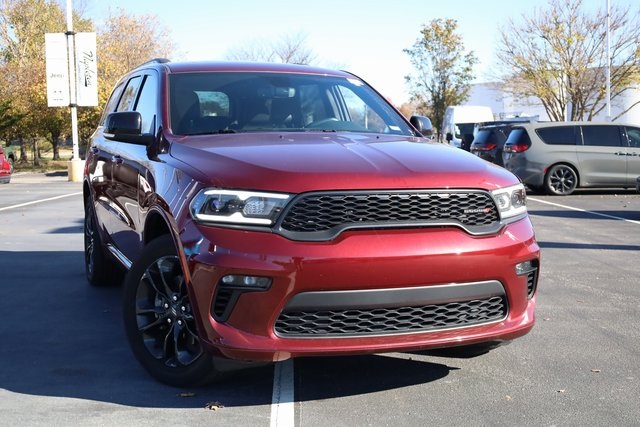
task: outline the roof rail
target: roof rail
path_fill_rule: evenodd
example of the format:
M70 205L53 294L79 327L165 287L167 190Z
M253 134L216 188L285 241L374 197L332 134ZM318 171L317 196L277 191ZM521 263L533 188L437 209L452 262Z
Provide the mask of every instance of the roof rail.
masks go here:
M138 65L136 68L138 68L145 65L152 64L161 64L170 62L170 60L166 58L154 58L150 60Z

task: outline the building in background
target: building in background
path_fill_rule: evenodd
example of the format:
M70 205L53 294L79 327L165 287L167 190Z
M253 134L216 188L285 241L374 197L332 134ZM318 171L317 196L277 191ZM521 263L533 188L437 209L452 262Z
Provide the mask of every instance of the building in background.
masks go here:
M472 86L469 98L464 105L484 105L491 108L497 120L521 116L537 116L541 122L550 120L541 102L536 97L520 98L502 90L499 83L479 83ZM627 91L611 101L611 118L617 117L620 113L640 100L640 86ZM614 121L618 122L640 125L640 104L634 106L626 113ZM604 109L595 117L594 121L604 121L606 117L606 110Z

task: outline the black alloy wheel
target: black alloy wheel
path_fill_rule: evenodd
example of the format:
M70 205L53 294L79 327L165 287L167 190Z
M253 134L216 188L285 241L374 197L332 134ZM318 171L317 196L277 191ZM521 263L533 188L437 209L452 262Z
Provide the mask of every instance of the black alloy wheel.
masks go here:
M121 269L105 254L100 236L96 224L95 214L89 200L85 200L85 207L84 230L84 254L86 278L89 283L94 286L106 286L120 284L122 280Z
M147 245L138 262L134 263L125 280L124 289L124 323L129 342L136 358L151 375L160 381L178 387L203 385L210 382L218 377L218 373L214 366L212 357L203 351L197 331L195 319L181 266L171 236L166 235L158 238Z
M548 172L545 178L545 190L552 195L570 195L576 189L578 182L578 178L577 174L573 168L567 165L560 164L558 165L554 165Z

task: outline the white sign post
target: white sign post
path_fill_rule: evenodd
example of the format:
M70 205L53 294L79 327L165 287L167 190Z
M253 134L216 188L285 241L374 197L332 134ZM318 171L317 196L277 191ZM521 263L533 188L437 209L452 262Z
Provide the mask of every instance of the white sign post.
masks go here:
M97 73L96 48L96 33L75 33L75 40L76 73L77 89L77 106L98 106Z
M48 107L68 107L70 103L69 92L69 80L67 50L67 41L64 33L47 33L45 36L46 62L46 78Z
M47 86L47 98L49 107L71 107L71 124L73 147L73 159L68 163L69 181L82 182L82 175L83 163L79 157L77 113L77 106L98 106L97 79L96 33L74 33L72 25L72 9L71 0L67 0L67 33L49 33L45 35Z

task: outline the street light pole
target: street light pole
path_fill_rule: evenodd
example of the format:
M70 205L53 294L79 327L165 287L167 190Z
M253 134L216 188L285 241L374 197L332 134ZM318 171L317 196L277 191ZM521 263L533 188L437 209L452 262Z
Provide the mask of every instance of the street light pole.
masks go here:
M66 32L67 40L69 71L69 79L71 119L73 154L72 160L68 164L68 181L81 182L82 178L82 164L79 155L77 107L76 82L75 40L75 33L73 29L72 14L73 16L72 0L66 0L66 12L67 30Z
M606 71L606 121L609 122L611 121L611 88L610 90L611 82L611 64L610 41L610 0L607 0L606 38L606 56L607 60Z

